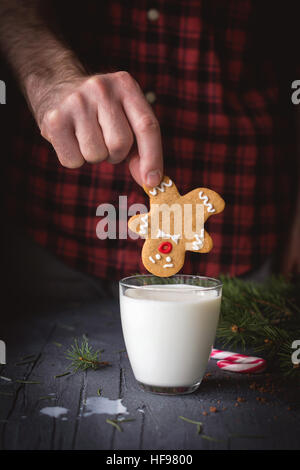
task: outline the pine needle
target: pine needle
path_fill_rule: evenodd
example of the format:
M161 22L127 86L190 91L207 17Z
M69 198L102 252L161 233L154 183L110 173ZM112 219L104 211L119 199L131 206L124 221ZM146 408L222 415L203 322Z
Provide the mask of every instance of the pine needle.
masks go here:
M52 400L56 400L56 397L54 396L48 395L50 396L42 396L37 399L40 400L45 400L47 399Z
M226 442L226 441L218 439L208 435L200 434L200 437L209 441L216 442Z
M225 441L217 439L213 437L203 434L202 433L202 422L197 421L181 416L178 417L181 419L189 423L196 425L197 434L200 435L201 438L211 441L216 442L225 442Z
M15 380L16 383L25 384L41 384L41 382L36 381L24 380L19 379Z
M182 416L179 416L179 418L183 420L192 424L196 424L197 425L202 426L202 422L197 421L193 420L190 419Z
M31 364L35 362L35 359L31 359L29 360L23 361L15 363L16 366L23 366L21 365Z
M119 425L116 420L114 420L106 419L106 423L110 424L116 428L119 432L122 432L123 431L121 427Z
M5 396L14 396L14 393L8 392L4 392L0 391L0 395Z
M20 361L23 361L29 359L36 358L36 354L31 354L24 356L20 358Z
M119 425L127 422L131 422L136 420L132 418L127 418L129 419L121 419L117 420L111 419L106 419L106 421L109 425L110 424L116 428L119 432L123 432L123 430L121 426Z
M60 378L68 375L72 373L69 371L66 372L62 373L54 376L54 378Z

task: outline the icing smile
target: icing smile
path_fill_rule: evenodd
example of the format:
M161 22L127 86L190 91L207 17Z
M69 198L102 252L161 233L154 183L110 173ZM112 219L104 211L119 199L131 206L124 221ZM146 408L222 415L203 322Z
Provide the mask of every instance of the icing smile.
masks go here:
M175 266L173 265L175 264L171 263L172 259L170 256L167 256L166 258L162 260L163 262L166 261L166 264L163 264L162 268L171 268ZM162 257L158 252L155 256L156 260L158 261L162 259ZM149 260L154 264L156 264L156 263L155 259L151 256L149 256Z

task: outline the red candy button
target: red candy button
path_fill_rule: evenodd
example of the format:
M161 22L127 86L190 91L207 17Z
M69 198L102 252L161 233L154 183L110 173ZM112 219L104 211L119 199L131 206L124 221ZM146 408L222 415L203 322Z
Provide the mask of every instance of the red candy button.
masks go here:
M170 253L172 249L172 244L169 242L164 242L160 244L158 248L158 251L164 254Z

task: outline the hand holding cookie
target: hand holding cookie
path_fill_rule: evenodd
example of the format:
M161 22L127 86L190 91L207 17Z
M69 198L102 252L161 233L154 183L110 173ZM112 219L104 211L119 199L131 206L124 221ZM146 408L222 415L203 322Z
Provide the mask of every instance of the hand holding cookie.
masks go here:
M150 199L150 211L146 214L138 214L129 219L128 225L131 230L146 239L142 251L142 260L146 269L153 274L160 277L166 277L176 274L182 267L184 263L186 250L201 253L206 253L212 249L213 243L211 238L204 228L204 224L208 217L222 212L225 206L224 200L215 192L206 188L197 188L181 197L174 183L169 177L165 176L159 186L151 188L143 187Z

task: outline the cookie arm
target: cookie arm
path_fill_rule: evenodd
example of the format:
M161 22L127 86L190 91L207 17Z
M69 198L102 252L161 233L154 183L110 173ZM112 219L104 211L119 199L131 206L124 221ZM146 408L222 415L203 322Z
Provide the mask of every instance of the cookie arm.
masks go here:
M191 240L186 241L186 251L190 251L198 253L206 253L210 251L213 247L213 241L211 237L205 229L204 232L204 238L202 239L199 235L195 235L195 237Z
M197 188L198 194L198 200L199 202L204 204L205 218L205 220L212 215L215 215L222 212L224 210L225 206L225 202L221 196L217 193L214 191L207 188Z
M212 215L218 214L223 211L225 206L225 202L219 194L214 191L207 188L203 188L199 187L201 188L197 188L183 196L181 199L183 203L202 204L204 209L204 222Z
M147 214L137 214L131 217L128 221L128 227L131 231L140 235L141 237L146 238L148 234L149 224L149 213L145 213Z

